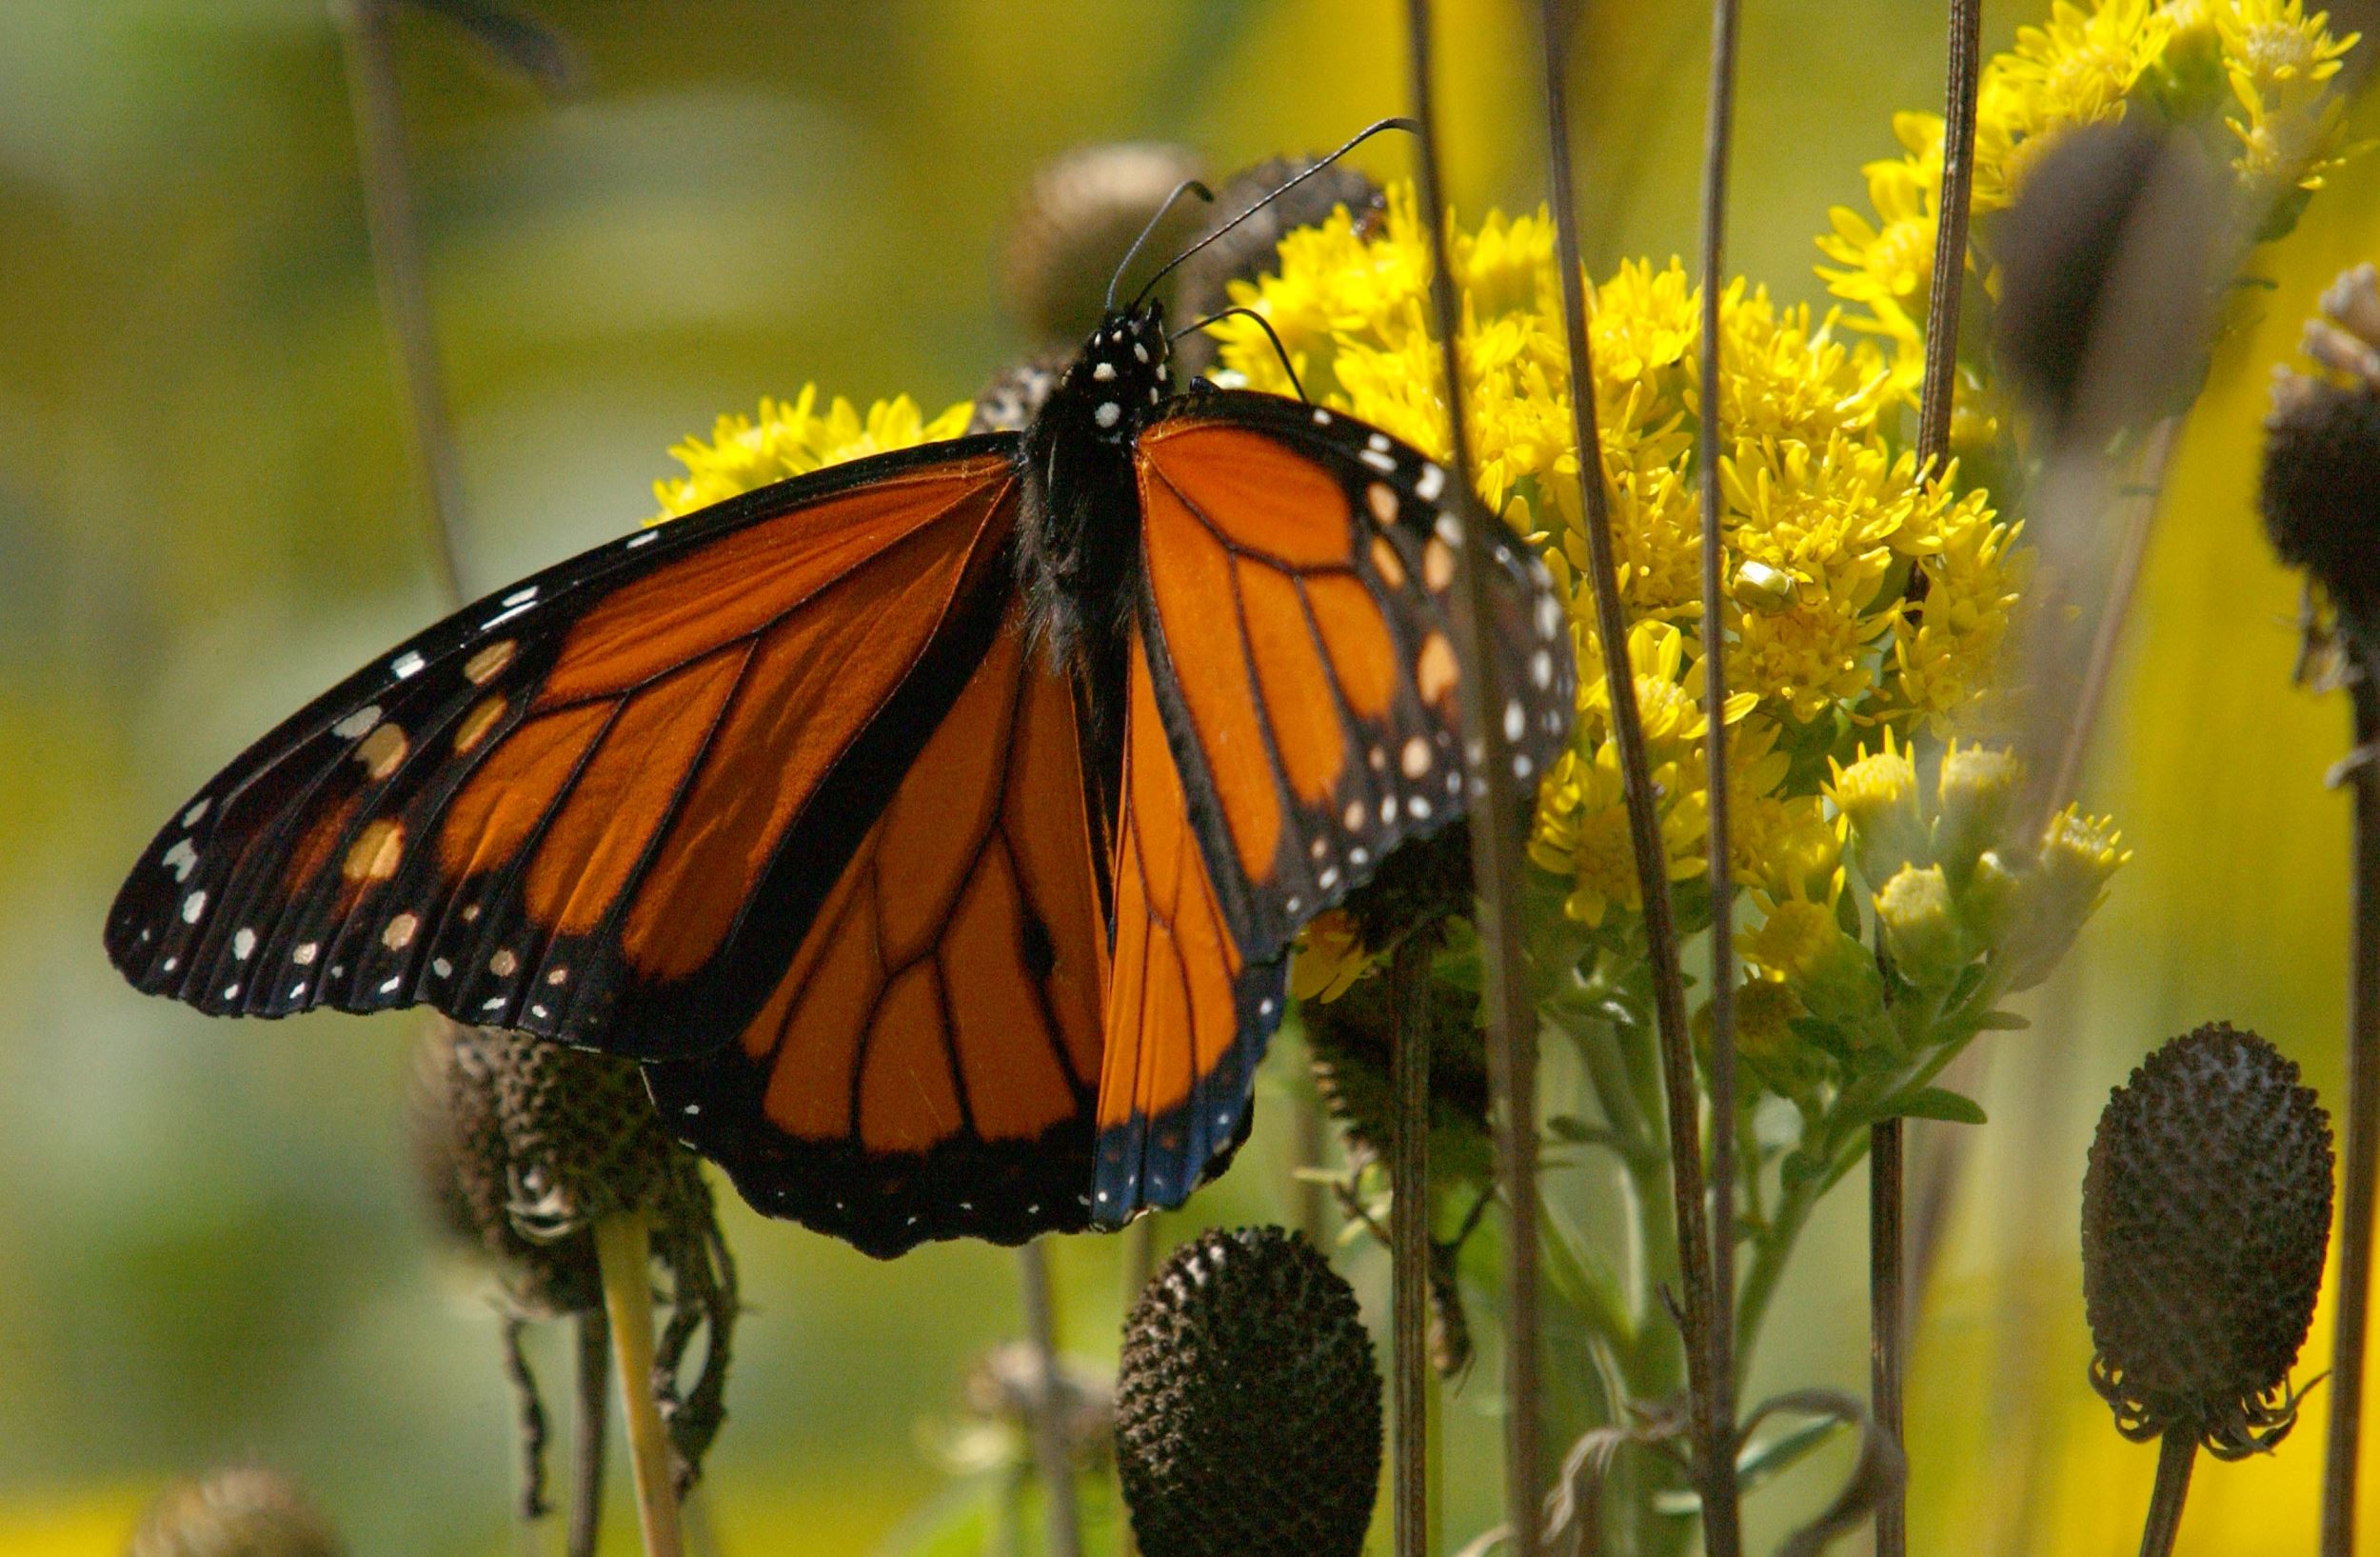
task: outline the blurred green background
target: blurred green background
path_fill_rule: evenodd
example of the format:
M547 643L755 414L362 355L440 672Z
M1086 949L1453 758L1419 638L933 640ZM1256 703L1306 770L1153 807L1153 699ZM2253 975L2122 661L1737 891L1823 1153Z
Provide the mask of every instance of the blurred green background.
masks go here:
M154 824L252 736L349 667L438 614L371 279L338 38L319 0L0 0L0 1552L110 1554L141 1504L170 1474L252 1455L303 1475L366 1554L509 1551L510 1412L487 1308L433 1255L407 1184L399 1113L415 1018L226 1025L130 992L99 953L102 911ZM646 514L671 442L811 378L833 393L959 401L1025 344L1002 317L991 278L1002 230L1034 168L1082 141L1158 137L1189 145L1215 170L1334 143L1402 103L1401 9L1384 0L1145 0L1131 7L905 0L860 6L540 0L580 58L579 87L548 97L439 19L407 13L395 29L435 306L470 509L466 569L483 588L620 532ZM2380 156L2356 161L2265 268L2278 280L2260 325L2229 343L2183 448L2091 800L2119 813L2139 856L2032 1031L1996 1044L1914 1373L1918 1547L1989 1554L2126 1549L2153 1455L2118 1442L2087 1387L2073 1230L2084 1142L2106 1090L2158 1038L2216 1015L2262 1028L2335 1097L2344 970L2344 807L2318 781L2343 746L2344 710L2288 689L2295 589L2264 557L2249 504L2264 381L2324 280L2380 247ZM903 1551L951 1486L933 1449L957 1420L963 1369L1017 1326L1011 1254L942 1245L889 1266L735 1208L729 1219L750 1305L708 1495L723 1551ZM1817 298L1811 238L1891 142L1892 111L1939 103L1939 8L1897 0L1751 0L1733 263L1789 298ZM1702 109L1698 7L1588 6L1576 84L1594 262L1690 250ZM1533 50L1517 5L1442 6L1454 190L1464 210L1536 203ZM1755 1385L1864 1382L1861 1194L1848 1186L1803 1252ZM2192 1499L2184 1549L2249 1553L2308 1550L2319 1444L2309 1430L2270 1464L2209 1469ZM1257 1145L1167 1230L1276 1216L1289 1182L1279 1066L1260 1091ZM1495 1518L1492 1360L1460 1388L1446 1526L1458 1544ZM1058 1255L1067 1347L1111 1358L1121 1293L1117 1240L1079 1239ZM1759 1501L1755 1532L1826 1495L1817 1468ZM566 1362L551 1336L535 1352L557 1404ZM1988 16L1995 46L2035 9L2000 4ZM1376 1318L1382 1272L1353 1263ZM2326 1317L2300 1376L2324 1367Z

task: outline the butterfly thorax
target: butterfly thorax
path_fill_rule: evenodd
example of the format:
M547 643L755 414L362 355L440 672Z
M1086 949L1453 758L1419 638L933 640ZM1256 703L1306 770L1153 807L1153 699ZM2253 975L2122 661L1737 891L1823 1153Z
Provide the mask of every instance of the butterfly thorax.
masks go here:
M1020 582L1033 616L1034 638L1056 664L1079 664L1085 654L1102 660L1121 651L1139 576L1138 502L1133 440L1161 408L1173 389L1161 307L1153 303L1107 315L1060 378L1025 432L1021 454L1026 504L1019 549Z

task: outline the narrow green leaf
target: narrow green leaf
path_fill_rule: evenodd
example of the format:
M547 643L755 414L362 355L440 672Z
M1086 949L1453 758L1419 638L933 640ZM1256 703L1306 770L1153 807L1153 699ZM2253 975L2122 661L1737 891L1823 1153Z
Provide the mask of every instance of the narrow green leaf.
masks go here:
M1878 1117L1910 1117L1970 1125L1987 1124L1986 1112L1973 1099L1944 1088L1929 1087L1888 1100L1878 1111Z

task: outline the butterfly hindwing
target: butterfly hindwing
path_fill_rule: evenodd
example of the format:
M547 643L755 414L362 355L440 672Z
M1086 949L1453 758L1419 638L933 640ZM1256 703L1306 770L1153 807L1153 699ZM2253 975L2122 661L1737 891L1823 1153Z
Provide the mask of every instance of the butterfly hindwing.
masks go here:
M740 1032L854 840L996 631L1012 592L1007 556L1017 508L1011 439L999 435L857 462L762 489L564 563L437 625L349 679L261 740L178 813L122 888L107 928L109 956L136 985L222 1014L278 1016L325 1005L353 1011L428 1003L455 1017L646 1055L703 1050Z
M1389 435L1327 410L1263 394L1220 391L1187 397L1138 439L1144 588L1140 633L1148 642L1154 689L1222 907L1241 954L1256 961L1279 955L1300 925L1368 878L1401 841L1434 832L1467 807L1452 589L1462 534L1444 469ZM1561 749L1573 714L1575 666L1562 611L1540 562L1508 542L1499 524L1489 541L1501 722L1517 774L1529 791Z
M683 1139L724 1166L754 1206L844 1238L876 1255L895 1255L922 1240L965 1234L1012 1243L1044 1230L1078 1230L1088 1222L1093 1113L1110 972L1075 703L1069 685L1031 646L1014 610L841 872L764 1004L736 1043L705 1058L652 1065L646 1072L664 1119Z
M1177 1207L1204 1178L1219 1170L1243 1133L1255 1070L1288 999L1285 954L1250 961L1233 932L1193 823L1186 789L1158 705L1154 669L1146 644L1136 639L1131 655L1124 726L1123 798L1115 844L1112 980L1098 1108L1100 1134L1094 1214L1102 1226L1121 1225L1141 1206Z

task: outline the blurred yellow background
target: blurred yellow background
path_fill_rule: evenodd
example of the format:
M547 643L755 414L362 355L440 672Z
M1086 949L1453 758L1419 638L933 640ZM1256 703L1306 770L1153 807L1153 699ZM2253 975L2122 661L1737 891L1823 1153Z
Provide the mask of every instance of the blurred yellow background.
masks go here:
M354 664L438 614L372 284L337 34L319 0L11 0L0 6L0 1551L42 1557L113 1553L142 1502L170 1474L250 1455L299 1472L367 1554L510 1551L511 1416L489 1314L432 1255L407 1183L399 1111L414 1018L221 1024L130 992L99 952L103 909L154 824L256 733ZM1158 137L1188 144L1215 170L1330 144L1402 104L1401 9L1386 0L1145 0L1132 7L902 0L866 6L541 0L582 64L576 90L547 98L437 18L407 13L395 29L429 266L469 508L466 569L482 589L622 531L643 516L676 439L813 378L831 393L959 401L1025 344L1001 317L990 278L1002 227L1036 165L1082 141ZM2356 161L2274 256L2261 324L2229 343L2181 450L2091 801L2118 813L2138 857L2031 1032L1999 1039L1913 1375L1916 1548L1974 1555L2130 1550L2154 1455L2118 1441L2087 1386L2074 1234L2084 1144L2107 1089L2158 1039L2214 1016L2260 1028L2336 1098L2344 979L2345 808L2318 781L2344 746L2344 710L2288 689L2296 592L2265 553L2250 507L2265 378L2331 273L2380 250L2380 156ZM735 1208L729 1218L749 1305L708 1496L727 1553L904 1551L950 1484L933 1455L968 1361L1016 1327L1011 1255L944 1245L887 1266ZM1939 105L1939 8L1894 0L1749 0L1733 264L1789 299L1818 299L1811 240L1891 141L1894 110ZM1576 79L1593 263L1692 249L1703 62L1698 7L1588 6ZM1537 201L1532 33L1516 4L1443 6L1454 190L1464 210ZM1805 1246L1754 1386L1865 1385L1862 1194L1848 1185ZM2241 1557L2309 1550L2320 1434L2311 1425L2270 1464L2202 1469L2182 1549ZM1287 1182L1279 1067L1260 1089L1257 1146L1180 1223L1272 1218ZM1079 1239L1059 1254L1067 1346L1112 1357L1121 1293L1116 1242ZM1457 1451L1446 1519L1458 1543L1496 1518L1497 1485L1476 1447ZM1817 1467L1755 1502L1755 1546L1827 1493ZM1495 1370L1483 1363L1450 1404L1466 1442L1489 1443ZM551 1336L534 1353L559 1409L565 1354ZM1988 17L1996 47L2034 7L2000 5ZM1357 1262L1367 1306L1382 1307L1380 1272ZM2326 1314L2300 1376L2325 1367Z

